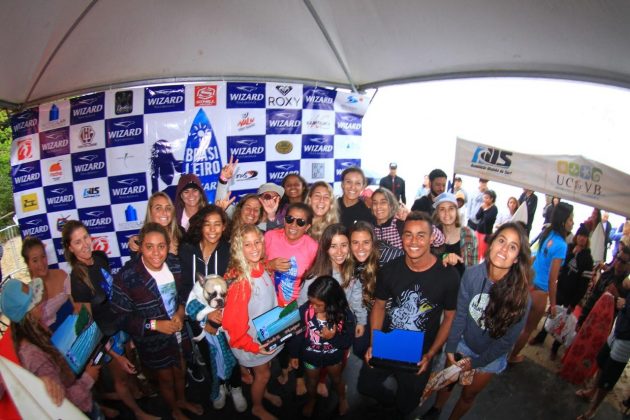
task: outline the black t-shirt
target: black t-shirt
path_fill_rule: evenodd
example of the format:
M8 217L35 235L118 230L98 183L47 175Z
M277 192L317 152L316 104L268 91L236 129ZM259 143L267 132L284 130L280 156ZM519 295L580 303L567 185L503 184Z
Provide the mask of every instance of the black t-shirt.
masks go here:
M385 265L378 273L375 294L376 298L387 302L386 307L386 313L383 330L397 329L421 331L425 333L423 348L423 353L427 352L434 341L440 326L443 310L456 310L459 284L459 277L457 271L451 267L443 267L439 258L434 265L424 272L415 272L409 269L405 261L405 255Z
M186 288L184 294L187 295L193 287L194 283L199 275L204 276L212 274L223 276L227 270L230 257L230 243L221 238L215 250L211 255L207 263L203 259L203 254L199 244L193 244L186 242L182 243L179 248L179 256L182 269L182 275L183 283Z
M73 300L77 303L91 303L92 315L101 330L105 335L112 335L119 329L117 326L117 315L114 313L110 303L113 279L106 254L101 251L93 251L94 264L87 266L88 270L88 278L94 290L93 290L79 278L77 269L73 269L71 273L71 291Z
M355 205L348 207L345 206L342 198L338 198L338 204L340 215L340 221L346 228L350 228L358 221L365 221L374 224L374 220L373 216L370 211L362 200L359 200Z
M411 210L414 211L422 211L427 213L430 215L432 215L434 211L433 205L433 201L431 200L430 195L425 195L416 200L412 206Z
M458 242L451 244L445 244L445 253L453 253L459 256L461 256L461 250L460 243L458 240ZM463 276L465 270L465 266L463 262L458 262L457 264L452 267L456 268L459 274L460 278Z

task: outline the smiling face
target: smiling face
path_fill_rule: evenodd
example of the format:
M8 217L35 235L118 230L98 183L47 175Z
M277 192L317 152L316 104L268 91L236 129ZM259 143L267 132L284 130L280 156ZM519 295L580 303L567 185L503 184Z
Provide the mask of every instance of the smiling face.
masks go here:
M489 262L493 267L501 272L504 272L510 269L513 264L517 263L520 250L520 237L517 231L511 228L508 228L501 231L494 239L489 248Z
M362 263L366 261L370 255L374 244L373 243L371 236L368 232L362 231L356 231L352 233L350 243L352 254L357 262Z
M164 227L168 227L171 222L173 217L173 207L165 197L157 196L153 199L150 210L150 215L151 221L159 224Z
M91 238L89 234L85 228L80 227L74 230L70 236L70 240L68 248L70 252L72 252L79 261L90 266L92 257L92 242Z
M306 222L303 226L299 226L300 220L307 221L307 216L305 211L297 208L293 208L289 210L287 215L293 218L292 223L288 223L286 219L285 220L284 230L286 238L288 242L293 243L297 241L307 232L311 225Z
M247 224L256 224L258 223L262 206L257 197L251 197L246 200L241 209L240 216L242 223Z
M454 203L450 202L443 202L438 206L437 210L439 219L443 226L451 226L456 223L457 215L457 207Z
M341 265L345 262L348 257L349 253L349 241L346 235L337 235L333 236L330 247L327 252L330 259L333 267L336 271L340 271Z
M163 264L166 259L169 247L166 239L164 235L158 232L149 232L144 237L140 247L140 251L144 264L149 270L158 271L162 268Z
M201 196L199 189L192 187L186 189L182 192L180 196L186 208L198 208Z
M214 244L218 243L222 235L226 228L226 226L224 225L220 215L215 213L211 213L206 216L203 223L202 228L202 237L203 241L209 244Z
M423 220L416 220L412 221L407 221L404 226L402 237L402 243L407 259L412 260L417 260L423 258L429 253L430 246L431 228L429 223Z
M261 259L263 255L263 241L260 235L256 232L246 232L243 237L243 254L248 263L251 265L257 264Z
M350 202L354 202L358 200L362 191L364 187L364 178L360 173L356 172L348 172L345 176L342 182L342 186L343 196L346 200Z
M381 224L385 222L389 219L391 212L391 207L385 195L380 193L374 193L372 196L372 212L378 224Z
M43 247L38 245L37 245L30 248L27 253L27 265L29 273L31 278L35 278L38 277L43 278L47 276L49 271L48 264L47 256Z
M310 204L314 212L314 216L320 218L325 216L331 208L333 198L327 188L323 186L319 186L314 189L311 194L310 199L311 203Z
M284 183L284 188L286 197L288 198L290 202L297 201L301 201L305 186L301 182L300 178L294 175L289 175Z

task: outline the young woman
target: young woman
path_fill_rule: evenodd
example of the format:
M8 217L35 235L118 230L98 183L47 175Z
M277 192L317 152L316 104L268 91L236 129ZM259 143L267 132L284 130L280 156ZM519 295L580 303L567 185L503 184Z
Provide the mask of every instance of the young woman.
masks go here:
M385 188L378 188L372 195L372 204L371 208L375 221L374 229L377 239L397 248L402 249L401 233L404 225L404 220L399 220L394 216L397 214L399 205L395 197L391 191Z
M71 220L66 222L62 230L62 242L66 260L72 268L70 276L72 295L75 303L85 305L104 335L113 336L116 343L108 353L112 360L106 365L114 380L114 388L118 397L132 410L137 418L146 419L152 419L156 418L143 411L136 402L134 397L140 397L139 392L132 392L133 384L133 376L136 372L135 366L125 357L124 348L129 338L127 334L121 331L118 316L115 312L112 304L113 280L107 256L103 251L92 251L92 239L84 224L79 221Z
M41 302L44 287L41 281L36 279L28 285L15 279L9 279L3 286L0 298L0 311L12 321L11 328L12 338L21 366L40 378L44 382L46 389L54 404L59 405L66 398L91 418L102 418L97 405L93 402L91 390L99 374L100 368L91 364L87 366L80 377L77 379L62 355L50 341L51 333L42 323L42 307ZM1 384L0 391L4 390Z
M314 215L312 225L309 234L312 238L318 241L325 228L334 223L338 223L339 219L339 213L337 207L337 203L334 199L334 195L332 187L326 181L318 181L312 184L306 199L306 204L312 207Z
M186 369L183 354L190 354L190 341L183 328L184 316L184 306L188 296L183 294L183 282L178 258L169 254L170 240L169 235L162 225L150 222L144 225L139 234L140 249L138 259L130 262L123 267L115 278L112 305L121 318L120 322L124 329L132 336L144 368L153 372L158 380L160 394L169 408L174 419L186 419L182 409L200 416L203 412L201 405L189 402L185 395L185 375Z
M510 221L514 215L519 206L518 200L514 197L509 197L507 203L507 207L508 211L500 213L497 217L494 226L494 231L496 231L501 225Z
M534 286L531 292L532 306L525 327L515 345L510 358L510 363L520 363L524 358L520 352L527 342L531 333L537 326L545 311L548 299L550 304L549 311L551 316L556 317L556 289L559 272L567 252L566 236L570 233L573 226L573 207L566 203L561 202L556 208L553 215L551 224L541 235L539 248L532 267L535 273L534 280Z
M281 185L284 190L284 195L280 201L276 217L281 221L283 220L289 205L293 203L304 203L308 192L308 185L305 179L298 174L288 174L282 181Z
M463 417L472 406L476 397L487 385L495 374L502 372L507 366L507 357L525 323L530 304L529 291L529 281L531 277L530 262L530 253L526 231L517 223L506 223L500 227L490 240L484 263L466 269L459 290L456 316L453 322L445 348L448 364L456 364L456 354L464 358L459 362L464 371L475 369L472 384L463 387L461 394L449 419L454 420ZM439 392L433 411L439 412L447 400L450 392L447 388Z
M367 310L369 320L369 314L374 301L374 294L376 283L377 272L380 267L391 260L403 255L403 251L399 248L395 248L381 241L377 241L372 225L366 222L360 221L353 225L349 231L350 237L350 247L355 263L354 277L360 280L362 285L362 289L363 303ZM370 344L371 331L368 324L364 333L361 337L357 337L353 344L353 351L361 360Z
M251 388L252 408L253 415L264 420L276 419L273 415L265 409L262 401L264 397L277 407L282 406L282 401L279 397L268 392L266 388L270 377L270 363L280 348L270 352L256 340L257 334L252 319L277 306L277 298L275 286L264 266L265 256L263 235L256 226L247 224L238 228L233 234L231 246L231 258L226 278L230 284L223 315L223 327L229 338L230 347L243 368L253 370L254 378Z
M48 265L48 261L43 242L39 238L28 236L22 241L22 247L21 254L27 266L31 280L38 277L43 280L44 288L44 297L41 306L41 322L53 332L64 321L66 317L79 309L79 305L75 305L72 299L70 277L65 271L57 269L49 269Z
M156 223L164 227L169 237L170 248L168 252L174 255L178 255L179 245L185 233L186 232L178 225L174 206L169 196L163 192L156 192L148 199L147 209L144 224L151 223ZM130 251L134 254L139 251L139 245L138 236L134 235L128 241Z
M226 231L228 222L226 213L218 206L210 204L200 210L191 219L185 242L180 245L179 254L182 267L182 275L185 286L191 289L199 276L206 276L212 274L223 276L226 272L229 260L229 243L226 237Z
M338 394L339 402L339 415L344 416L349 408L346 396L345 384L342 377L345 355L347 349L351 346L354 333L354 316L348 305L345 294L335 278L328 276L322 276L314 280L308 288L308 301L300 306L300 319L304 322L306 329L304 333L297 336L290 342L292 357L291 362L292 368L297 369L300 359L305 367L307 380L308 400L303 409L303 416L311 417L317 401L317 383L323 368L327 371Z
M593 267L593 259L590 253L589 244L589 233L585 226L581 225L574 236L571 246L568 247L566 256L558 277L557 287L556 304L568 308L568 313L572 312L574 308L578 305L586 293ZM543 328L529 343L533 345L543 343L547 335L547 331ZM551 351L551 359L555 360L558 351L561 345L559 341L554 341Z
M261 221L263 214L263 210L261 202L256 194L248 194L242 197L236 206L232 216L230 230L231 234L239 230L242 225L249 224L258 225Z
M493 190L488 190L483 193L481 205L476 215L476 219L478 220L476 232L479 254L481 257L485 256L485 252L487 248L487 243L485 239L487 235L491 234L498 212L495 204L496 198L496 194Z
M208 201L204 190L200 180L196 174L182 174L178 182L175 195L176 199L175 204L175 208L176 216L175 221L187 232L190 222L190 218L195 215L198 211L207 205Z
M433 215L434 223L444 234L445 238L445 242L443 250L441 249L443 263L453 266L458 269L461 278L466 267L470 267L476 264L478 260L478 246L475 234L469 227L460 225L460 223L456 197L450 193L446 192L439 195L434 203L435 211Z
M337 201L340 214L340 221L347 229L357 221L363 220L364 221L373 222L373 217L369 209L360 198L361 193L364 189L366 185L365 175L361 169L357 167L345 168L341 175L341 185L343 193Z

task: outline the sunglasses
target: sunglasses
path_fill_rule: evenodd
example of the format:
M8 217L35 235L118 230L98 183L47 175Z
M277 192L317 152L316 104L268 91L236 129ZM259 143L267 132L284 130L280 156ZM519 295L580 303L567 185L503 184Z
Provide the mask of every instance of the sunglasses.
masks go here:
M295 220L296 224L300 227L304 227L306 225L307 221L304 219L300 218L296 218L290 215L286 215L288 216L285 216L285 220L286 224L292 224Z

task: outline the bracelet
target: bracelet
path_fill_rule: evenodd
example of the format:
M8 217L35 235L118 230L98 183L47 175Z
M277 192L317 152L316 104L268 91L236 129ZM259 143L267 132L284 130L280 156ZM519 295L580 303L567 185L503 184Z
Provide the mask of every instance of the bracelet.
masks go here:
M158 330L157 329L157 320L153 319L150 322L151 326L151 330L154 331Z
M222 183L225 184L228 182L228 179L224 177L221 174L219 178Z
M447 258L449 254L447 253L443 253L441 257L442 261L443 261Z

